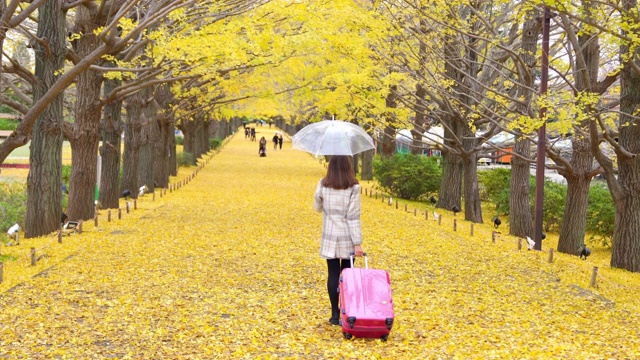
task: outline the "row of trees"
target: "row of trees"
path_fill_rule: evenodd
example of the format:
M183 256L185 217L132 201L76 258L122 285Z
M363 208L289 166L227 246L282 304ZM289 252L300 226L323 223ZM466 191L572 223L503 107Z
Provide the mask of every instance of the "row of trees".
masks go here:
M519 237L533 234L529 200L529 166L533 160L530 151L536 143L535 131L545 120L552 134L572 140L572 159L566 160L549 144L546 150L568 182L567 210L561 229L559 251L575 254L584 240L588 186L593 175L604 175L617 208L611 265L640 272L640 158L640 136L636 111L638 91L638 17L635 0L619 2L549 2L552 12L550 92L539 97L541 4L526 0L505 2L449 1L282 0L224 1L119 0L68 2L60 0L35 0L22 9L18 0L2 5L0 37L11 49L3 52L3 102L23 115L17 131L0 146L0 160L4 160L11 150L31 139L32 145L27 236L43 235L57 228L60 210L58 197L60 145L64 136L73 144L73 168L68 211L73 219L93 216L92 196L99 140L103 164L102 175L116 180L121 155L125 166L121 181L102 181L101 200L105 206L115 206L119 188L135 188L139 183L165 185L172 165L172 125L185 132L185 146L197 147L207 143L202 135L211 121L251 114L282 119L290 124L303 124L332 114L383 135L383 153L388 156L396 149L393 143L397 129L412 128L416 150L426 129L437 124L443 125L443 181L437 206L449 209L462 203L467 221L483 222L477 179L476 159L487 139L503 131L516 135L511 181L511 232ZM33 54L33 66L22 61L21 53ZM124 127L125 153L120 155L120 136ZM548 107L546 119L537 118L541 106ZM66 104L73 110L64 121Z

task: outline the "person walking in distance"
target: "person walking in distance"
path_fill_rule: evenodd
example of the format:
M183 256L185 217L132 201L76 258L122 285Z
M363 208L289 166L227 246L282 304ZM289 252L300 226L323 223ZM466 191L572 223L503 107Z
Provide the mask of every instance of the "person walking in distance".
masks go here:
M328 273L327 286L331 308L331 315L329 322L334 325L339 325L340 314L338 289L340 275L343 269L350 267L350 252L358 256L363 256L362 241L362 233L360 217L360 186L356 178L351 162L350 156L341 156L333 155L330 160L326 176L319 181L314 196L314 207L317 212L323 212L322 236L320 246L320 254L327 262Z
M278 134L278 137L279 149L282 149L283 140L283 136L280 132L280 134Z
M278 134L274 134L273 139L272 137L272 141L274 144L274 150L277 149L278 143Z

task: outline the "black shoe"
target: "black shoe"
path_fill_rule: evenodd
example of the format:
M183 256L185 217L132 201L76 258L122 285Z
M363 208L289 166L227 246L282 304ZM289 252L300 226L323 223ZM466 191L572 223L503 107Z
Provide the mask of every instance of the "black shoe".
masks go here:
M333 325L340 325L339 317L334 317L332 316L329 320L329 322Z

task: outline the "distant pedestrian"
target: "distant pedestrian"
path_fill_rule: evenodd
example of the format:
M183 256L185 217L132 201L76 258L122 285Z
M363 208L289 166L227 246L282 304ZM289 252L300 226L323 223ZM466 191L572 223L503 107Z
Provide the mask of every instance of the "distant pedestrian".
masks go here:
M260 138L259 145L259 156L262 157L266 157L266 144L267 142L264 136Z
M280 134L278 134L278 138L279 148L282 149L283 140L283 136L280 132Z
M274 142L274 150L277 149L278 144L279 140L277 133L276 135L275 133L272 139L273 144Z

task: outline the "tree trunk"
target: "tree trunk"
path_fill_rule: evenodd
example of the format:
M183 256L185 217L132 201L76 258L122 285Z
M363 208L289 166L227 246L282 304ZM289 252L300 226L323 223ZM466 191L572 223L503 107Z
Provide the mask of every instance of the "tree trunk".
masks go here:
M97 158L100 135L99 129L102 107L100 100L100 93L102 82L102 74L90 68L78 75L76 83L77 91L75 110L75 120L73 126L73 134L70 139L72 152L72 169L69 184L69 196L67 214L70 220L85 220L93 218L95 209L94 204L97 181ZM73 41L73 45L78 55L82 57L94 51L101 43L93 31L97 26L94 22L95 15L87 6L79 6L76 10L76 23L73 31L83 35L78 39Z
M139 189L138 184L138 170L140 135L142 124L141 114L144 100L143 102L142 94L138 93L128 97L126 101L127 119L125 126L125 142L123 158L123 165L122 190L130 190L132 198L137 198Z
M481 204L479 190L477 174L477 153L473 152L467 158L462 161L464 176L464 196L465 202L464 204L465 220L477 223L483 223Z
M624 64L621 73L621 82L619 139L619 145L634 156L618 153L618 176L619 186L616 194L612 193L616 209L611 262L611 267L622 268L634 272L640 272L640 156L636 155L640 153L640 121L637 116L640 106L640 75L628 64ZM635 48L633 53L629 54L629 49L622 47L621 51L622 55L631 55L627 61L635 61L640 55L640 49ZM625 10L633 12L637 10L637 1L633 0L623 1ZM633 35L637 36L639 32L636 28Z
M533 237L533 221L530 204L530 170L529 163L525 160L517 156L513 156L512 159L510 181L509 216L510 230L511 235L522 237ZM526 158L530 157L530 149L529 142L521 138L517 138L514 145L513 152Z
M587 139L574 138L572 141L572 149L571 170L565 176L567 183L567 196L565 202L565 210L561 225L560 235L557 250L568 254L579 255L578 249L584 242L586 230L586 220L589 190L591 179L590 173L594 158Z
M149 191L155 191L153 162L153 147L152 143L157 140L153 137L153 127L155 127L156 106L154 101L148 101L153 91L151 88L147 88L141 91L144 101L142 112L139 153L138 166L138 187L146 185Z
M450 210L456 205L459 206L462 194L462 183L463 171L462 162L460 156L445 150L442 157L442 179L440 189L440 197L435 207Z
M99 199L102 208L115 209L119 207L119 199L121 195L120 182L121 137L122 133L122 101L116 101L105 106L103 116L101 122L101 131L102 145L99 150L102 160ZM121 84L119 80L110 80L108 79L104 81L104 91L105 97Z
M30 168L27 180L27 210L25 222L25 237L30 238L48 234L58 229L61 222L61 203L62 197L61 184L62 150L63 136L62 131L63 105L63 94L59 94L38 117L34 126L30 148ZM35 41L35 75L38 80L34 85L33 91L34 103L44 95L57 79L57 72L63 68L66 50L65 45L65 15L62 10L63 0L48 0L39 8L37 37L47 44Z
M173 121L170 125L169 132L167 135L169 139L169 160L167 158L169 175L172 176L177 176L178 170L177 158L177 154L175 134L176 128Z
M166 116L158 114L158 119L153 123L154 131L154 138L158 137L154 144L154 153L153 157L154 161L154 181L160 188L167 188L169 180L169 162L170 154L169 147L170 143L169 134L169 123Z
M395 135L396 136L395 116L389 113L386 117L386 124L384 130L384 135L382 141L382 155L386 157L391 157L396 151ZM386 107L389 109L393 109L397 107L397 86L392 85L386 98Z
M373 162L374 154L375 150L371 149L373 150L368 150L362 153L362 168L361 179L364 180L373 180Z

